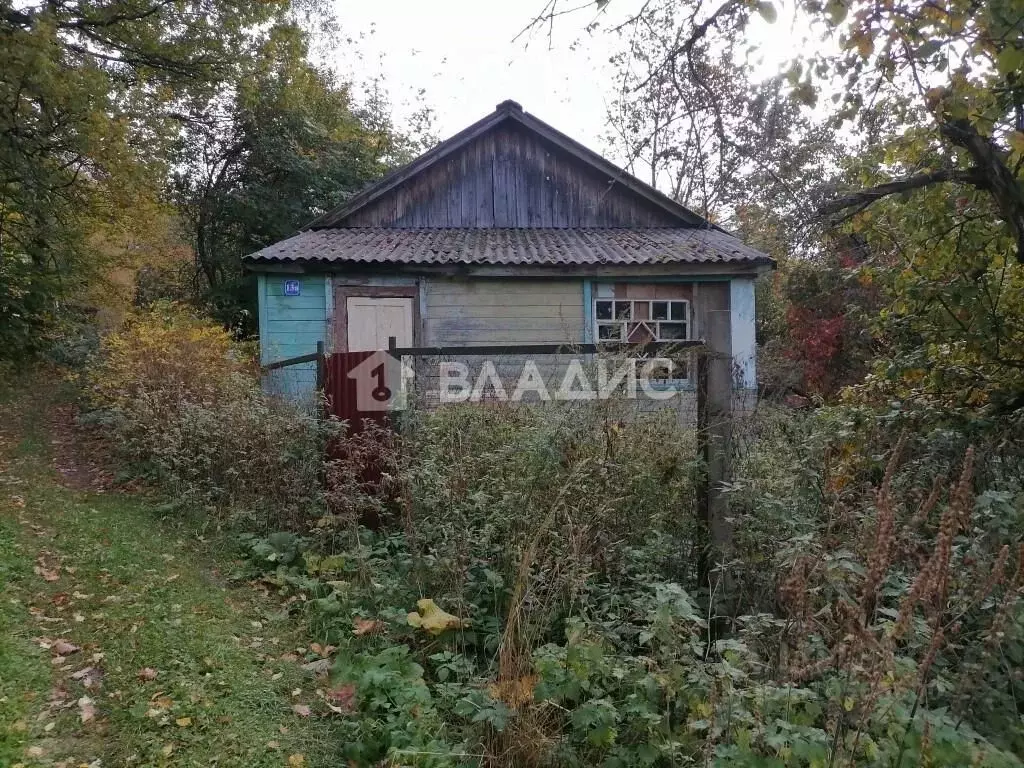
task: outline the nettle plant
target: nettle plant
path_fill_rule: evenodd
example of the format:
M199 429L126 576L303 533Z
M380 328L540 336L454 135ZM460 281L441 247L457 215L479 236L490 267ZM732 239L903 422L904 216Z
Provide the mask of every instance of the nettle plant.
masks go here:
M814 548L799 543L787 556L788 571L781 580L779 594L786 622L778 662L780 677L816 692L832 743L829 752L853 760L945 764L1015 765L1024 732L1015 700L1022 688L1014 669L1021 654L1024 551L1014 552L1009 544L995 542L986 512L991 502L973 493L974 450L967 451L958 480L951 482L936 474L929 490L911 486L898 493L900 459L908 440L902 437L893 449L870 508L858 509L855 502L867 496L849 483L848 470L838 463L831 485L838 489L828 526ZM829 540L855 543L851 548L829 548ZM1005 706L992 706L993 696Z

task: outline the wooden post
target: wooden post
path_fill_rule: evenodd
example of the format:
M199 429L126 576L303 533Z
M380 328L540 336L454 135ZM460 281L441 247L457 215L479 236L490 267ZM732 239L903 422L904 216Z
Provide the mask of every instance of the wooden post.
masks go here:
M327 361L324 341L318 341L316 355L316 382L317 412L319 420L326 420L330 414L325 392L327 372Z
M729 500L724 485L731 481L732 447L732 410L733 388L730 311L726 310L712 310L707 313L705 333L706 348L698 357L698 446L705 465L705 477L699 492L699 512L706 531L706 549L699 568L700 586L709 588L714 616L723 616L732 592L731 580L722 566L732 558L733 530L729 518Z
M316 351L317 360L316 361L316 388L318 396L322 396L325 384L326 374L326 368L325 345L323 341L318 341Z

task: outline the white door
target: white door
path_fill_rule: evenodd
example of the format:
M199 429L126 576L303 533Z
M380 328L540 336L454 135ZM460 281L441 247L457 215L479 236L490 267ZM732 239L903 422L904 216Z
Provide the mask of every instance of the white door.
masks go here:
M347 297L348 351L363 351L388 350L389 337L394 336L399 347L411 347L413 343L413 298L402 298Z

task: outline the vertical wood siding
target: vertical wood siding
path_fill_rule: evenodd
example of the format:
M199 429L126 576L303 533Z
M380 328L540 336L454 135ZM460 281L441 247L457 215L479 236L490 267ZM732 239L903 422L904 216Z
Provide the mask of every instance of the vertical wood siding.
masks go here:
M576 160L539 137L515 125L503 124L351 215L340 226L446 227L497 228L639 227L679 226L679 220L623 187L608 176Z

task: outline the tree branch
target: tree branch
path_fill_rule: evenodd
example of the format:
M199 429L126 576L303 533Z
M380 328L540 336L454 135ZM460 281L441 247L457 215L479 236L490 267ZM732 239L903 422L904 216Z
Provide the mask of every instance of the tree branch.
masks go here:
M860 210L877 201L888 196L941 183L950 182L964 183L983 189L988 189L987 180L979 167L966 170L948 169L918 174L839 197L820 206L817 212L819 216L832 216L852 208Z
M84 30L90 27L108 27L142 20L159 13L167 7L174 0L162 0L153 6L136 14L116 14L104 19L84 17L58 23L58 28Z
M13 27L27 28L31 26L34 20L34 16L16 9L10 8L5 8L0 11L0 20Z
M668 66L674 66L675 60L684 55L689 57L697 44L706 36L711 26L716 25L721 18L734 10L746 6L741 0L727 0L705 20L699 24L695 25L689 37L668 54L658 67L654 69L644 81L634 87L633 91L640 91L644 88Z
M958 118L949 120L940 124L940 132L952 143L966 150L985 180L985 187L994 199L1017 246L1017 261L1024 265L1024 193L1019 180L1009 168L1006 155L987 137L981 135L975 126L965 119Z

